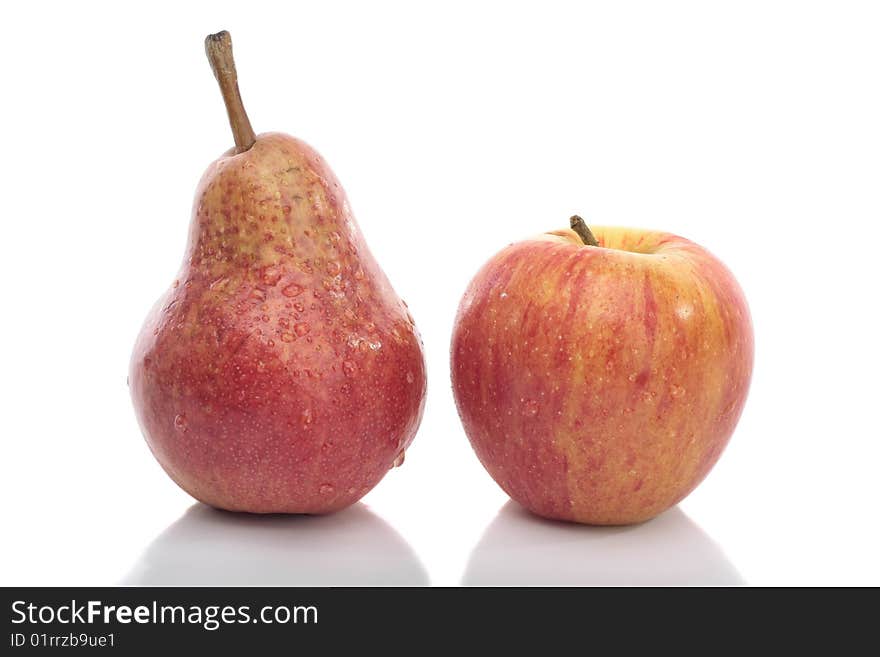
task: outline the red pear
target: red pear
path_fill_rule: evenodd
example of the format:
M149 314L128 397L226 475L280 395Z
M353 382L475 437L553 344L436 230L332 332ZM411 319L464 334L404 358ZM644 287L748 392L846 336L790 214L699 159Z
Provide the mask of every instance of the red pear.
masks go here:
M130 365L130 387L136 413L150 449L172 479L196 499L218 508L259 513L325 513L351 505L376 485L391 467L400 463L420 424L425 401L426 373L421 341L410 314L369 251L338 180L320 155L304 142L281 133L253 134L239 94L229 35L225 31L207 38L206 49L226 103L236 145L209 166L197 188L185 260L176 280L151 311L136 342Z

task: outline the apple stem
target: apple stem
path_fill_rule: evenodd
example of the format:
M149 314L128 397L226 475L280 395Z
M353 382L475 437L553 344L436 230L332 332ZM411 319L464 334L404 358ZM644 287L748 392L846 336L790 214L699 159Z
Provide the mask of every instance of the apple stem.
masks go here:
M599 244L592 232L581 217L577 215L573 215L570 219L570 227L581 239L585 245L592 246L599 246Z
M256 137L243 105L237 82L237 73L233 57L231 35L225 30L205 37L205 50L213 72L219 84L226 108L236 147L235 152L240 153L247 151L256 142Z

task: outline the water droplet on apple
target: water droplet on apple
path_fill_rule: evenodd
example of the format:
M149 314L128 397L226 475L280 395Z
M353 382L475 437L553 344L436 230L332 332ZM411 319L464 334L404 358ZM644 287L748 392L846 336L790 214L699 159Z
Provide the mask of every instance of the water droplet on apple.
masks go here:
M292 342L295 340L294 335L288 332L282 332L280 337L283 342L288 343Z
M308 324L304 322L301 322L294 325L294 331L296 335L301 337L307 334L311 330Z
M306 430L312 424L314 419L311 409L307 408L302 411L300 418L303 426Z
M332 276L339 274L341 270L341 265L337 262L332 260L327 262L326 268L327 272Z
M407 383L412 384L414 381L414 377L413 373L408 371L406 375L406 377Z
M177 430L182 433L186 432L188 428L188 423L187 419L184 414L177 414L174 419L174 425Z

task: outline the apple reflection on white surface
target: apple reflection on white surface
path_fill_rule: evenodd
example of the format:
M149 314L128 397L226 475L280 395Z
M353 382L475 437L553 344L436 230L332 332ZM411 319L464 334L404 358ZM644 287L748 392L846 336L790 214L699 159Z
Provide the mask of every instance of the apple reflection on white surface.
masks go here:
M359 503L341 512L324 516L256 515L221 512L197 502L152 542L122 582L127 585L372 586L425 586L429 584L427 573L410 546L383 520Z
M589 586L742 585L745 581L717 544L677 506L654 519L639 525L618 527L598 527L558 522L537 517L511 501L503 506L471 554L462 583L475 586Z

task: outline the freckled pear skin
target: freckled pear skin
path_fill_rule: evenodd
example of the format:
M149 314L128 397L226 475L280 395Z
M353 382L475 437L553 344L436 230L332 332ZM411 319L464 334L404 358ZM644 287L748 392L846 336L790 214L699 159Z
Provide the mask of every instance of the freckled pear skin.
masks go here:
M509 246L490 260L478 273L466 291L455 322L451 348L452 381L457 407L468 438L487 471L513 499L540 516L589 524L612 525L635 523L650 519L680 501L702 481L725 448L743 409L752 372L753 334L748 308L740 287L724 265L700 246L671 234L628 229L593 228L598 247L589 246L572 230L561 230Z
M188 245L179 277L151 311L136 342L130 366L130 386L136 414L150 449L171 478L194 498L217 508L258 513L327 513L350 506L376 485L393 465L400 463L418 428L424 410L426 375L421 341L410 315L372 256L356 224L343 189L324 160L303 141L276 132L253 137L246 151L239 144L209 166L197 188Z

